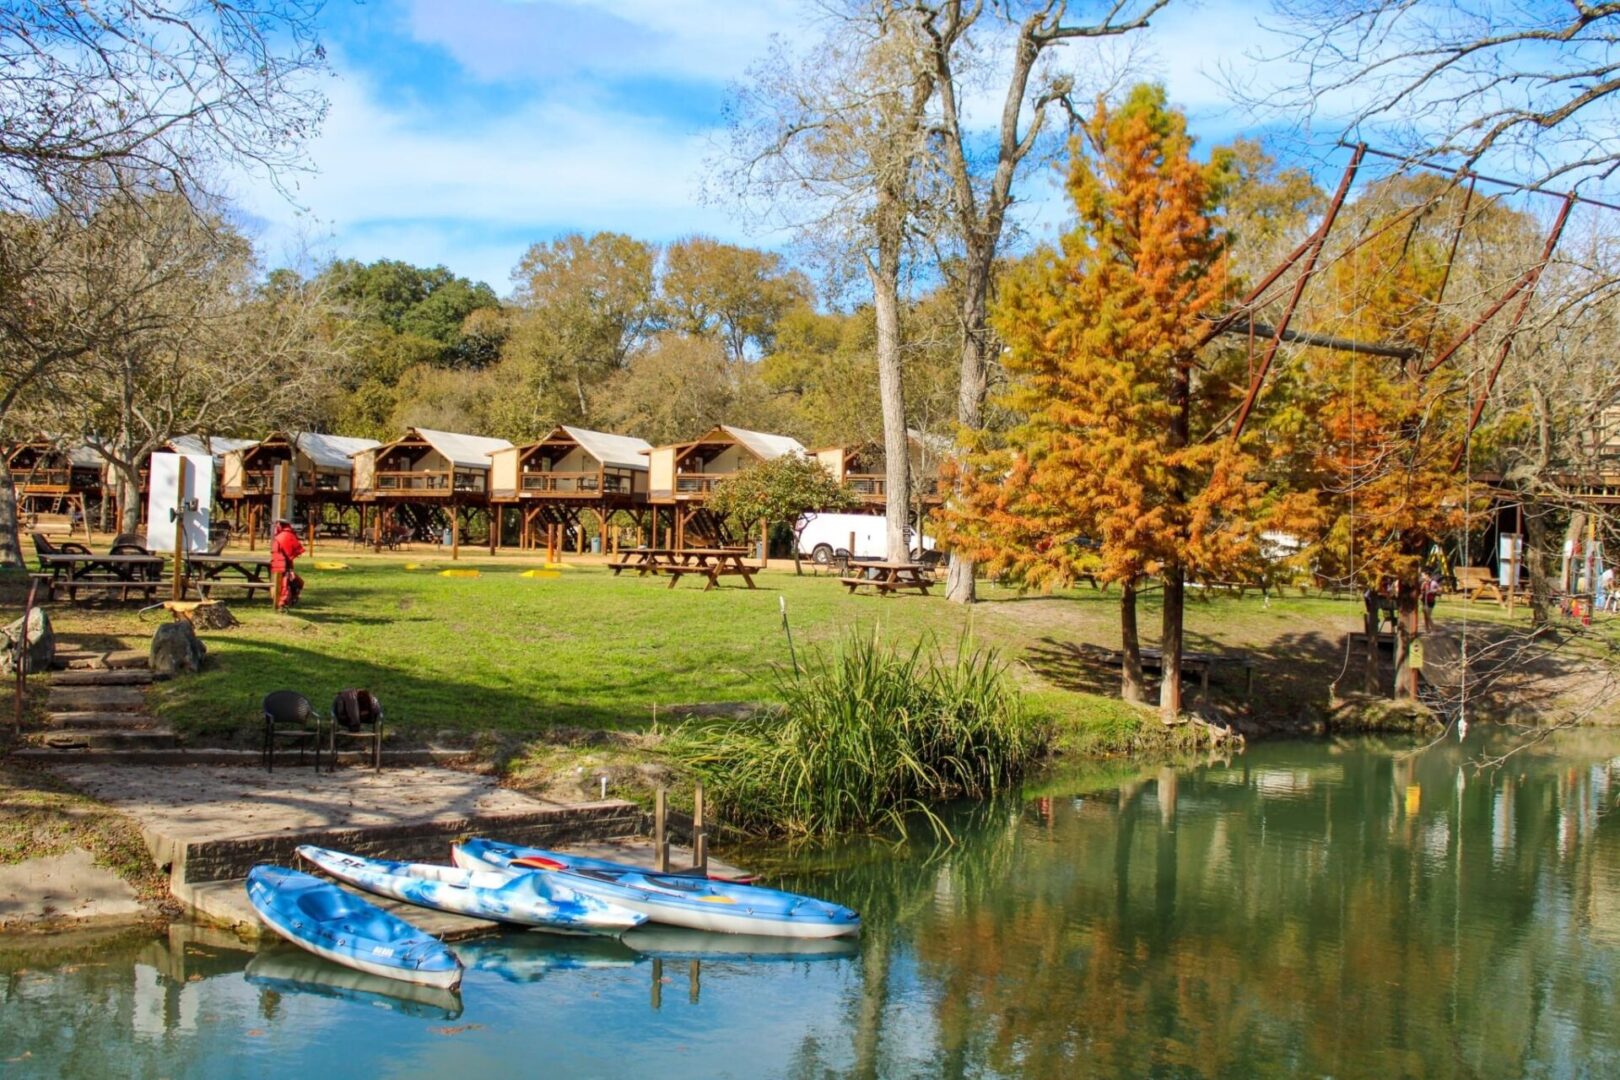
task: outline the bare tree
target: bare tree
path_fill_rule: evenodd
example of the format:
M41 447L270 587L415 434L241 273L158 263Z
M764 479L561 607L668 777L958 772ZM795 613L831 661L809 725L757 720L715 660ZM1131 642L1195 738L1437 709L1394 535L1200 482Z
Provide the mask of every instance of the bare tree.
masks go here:
M1081 81L1056 62L1064 45L1081 40L1118 37L1144 28L1169 0L1108 0L1095 4L1052 0L1030 3L1013 0L915 0L913 6L924 29L925 53L918 60L931 71L937 86L937 111L932 121L931 144L945 186L947 214L959 255L941 268L960 279L956 284L963 340L957 419L962 428L977 429L983 425L993 346L987 318L991 282L1022 170L1048 141L1050 113L1056 108L1077 116L1074 94ZM978 83L1002 87L1000 112L987 140L964 112L963 95ZM952 553L946 595L955 602L970 603L975 597L973 562Z
M183 191L208 188L206 180L222 164L265 170L273 177L300 162L301 146L320 124L327 105L312 77L326 70L326 56L315 35L321 0L24 0L0 7L0 198L11 209L33 205L40 197L82 200L91 185L102 193L120 188L131 174Z
M877 324L876 349L884 432L887 553L896 562L908 558L907 520L910 507L909 446L903 385L902 288L911 243L926 218L926 200L920 192L929 107L935 88L933 71L918 63L922 45L918 14L900 0L858 0L831 16L826 35L800 57L779 48L753 75L734 103L731 149L723 174L727 187L746 202L762 201L768 216L791 227L836 259L854 259L871 292Z
M1620 165L1620 3L1573 0L1564 3L1471 5L1458 0L1360 0L1352 3L1301 4L1275 0L1274 26L1286 43L1281 49L1255 53L1232 82L1240 97L1266 111L1366 137L1378 132L1417 159L1445 156L1470 167L1487 160L1538 183L1598 181L1611 177Z

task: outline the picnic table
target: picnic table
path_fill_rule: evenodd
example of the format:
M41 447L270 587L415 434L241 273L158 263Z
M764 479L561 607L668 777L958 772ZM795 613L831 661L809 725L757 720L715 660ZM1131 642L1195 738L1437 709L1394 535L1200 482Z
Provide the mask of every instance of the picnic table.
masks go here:
M1245 675L1245 697L1252 697L1254 670L1254 662L1247 653L1213 653L1183 650L1181 664L1184 673L1198 676L1201 695L1207 697L1212 672L1220 668L1235 668ZM1083 645L1073 650L1083 656L1116 666L1124 665L1123 651ZM1163 654L1160 648L1143 646L1139 651L1143 673L1163 673Z
M670 576L669 588L674 588L682 576L690 574L707 578L704 592L716 587L719 577L725 575L740 575L748 589L756 589L752 575L762 568L743 561L747 548L722 548L685 548L673 553L673 561L660 564L656 571Z
M133 592L149 599L159 587L164 561L160 556L145 554L101 554L77 552L42 553L38 555L41 573L35 576L47 586L48 596L53 600L59 589L65 593L70 601L75 601L80 590L117 592L121 600L128 600Z
M868 561L863 560L850 562L850 568L854 573L839 579L852 595L858 588L870 586L883 595L890 595L903 589L914 589L926 596L930 587L935 583L928 567L920 563L904 562Z
M194 587L205 600L213 588L228 587L244 589L250 597L259 590L271 590L273 583L269 575L270 557L257 555L190 553L186 557L186 575L188 587Z

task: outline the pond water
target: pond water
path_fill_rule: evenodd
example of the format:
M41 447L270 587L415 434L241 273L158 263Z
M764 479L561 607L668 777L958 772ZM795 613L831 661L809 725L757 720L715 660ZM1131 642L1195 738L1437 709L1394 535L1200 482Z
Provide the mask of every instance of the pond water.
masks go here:
M179 925L166 934L0 950L0 1076L28 1076L872 1076L1620 1076L1616 1015L1620 944L1620 733L1579 732L1524 748L1498 769L1476 770L1480 756L1514 746L1502 735L1423 750L1383 743L1263 745L1230 760L1174 770L1056 775L1029 784L1019 796L955 814L956 847L854 845L768 863L776 880L861 908L867 928L856 946L823 954L773 955L756 944L668 931L622 944L512 935L459 946L470 969L459 997L359 977L279 945L253 955L227 935Z

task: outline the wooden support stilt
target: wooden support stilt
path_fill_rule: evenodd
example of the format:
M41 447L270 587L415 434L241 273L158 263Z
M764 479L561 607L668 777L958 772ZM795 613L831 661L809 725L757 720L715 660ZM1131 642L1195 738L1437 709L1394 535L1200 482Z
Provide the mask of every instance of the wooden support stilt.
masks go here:
M661 786L656 789L654 815L655 868L660 872L667 872L669 868L669 846L667 832L667 789Z
M693 830L693 868L707 873L707 830L704 818L704 790L702 782L696 782L694 794Z
M453 561L459 559L460 527L460 506L451 505L451 534L452 538L451 557Z
M186 547L185 529L186 497L189 462L185 455L178 455L178 463L174 529L172 600L179 601L184 599L185 580L184 574Z

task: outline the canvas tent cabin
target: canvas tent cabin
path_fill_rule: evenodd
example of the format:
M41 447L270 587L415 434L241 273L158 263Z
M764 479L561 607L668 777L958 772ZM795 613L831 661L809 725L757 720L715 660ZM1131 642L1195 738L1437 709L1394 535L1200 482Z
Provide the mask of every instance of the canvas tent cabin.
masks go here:
M722 425L689 442L654 448L649 451L649 501L652 506L672 507L667 538L675 548L726 542L729 538L723 521L704 506L717 483L755 464L789 454L808 455L804 447L794 438ZM658 547L658 520L655 516L653 543Z
M615 547L608 525L611 514L627 512L639 530L644 527L647 510L650 445L643 439L563 425L534 442L492 453L491 502L496 504L520 506L522 548L533 547L538 530L543 527L547 549L554 555L571 541L576 551L584 551L586 537L580 521L584 513L594 513L606 548Z
M380 548L390 535L435 540L448 533L453 552L458 552L464 520L482 512L488 524L488 538L492 551L498 542L497 517L490 512L491 454L513 448L508 440L412 427L395 440L362 450L353 455L352 499L361 506L361 528ZM366 508L376 503L377 514L369 516Z
M218 496L226 455L252 446L257 440L231 437L189 434L173 438L159 447L157 451L197 456L207 456L212 459L214 470L213 492ZM119 495L118 473L111 465L103 463L102 474L104 496L116 506ZM145 466L139 470L139 490L140 520L144 523L150 489L150 468Z
M882 445L874 441L857 445L826 448L814 451L814 455L836 480L847 485L862 503L875 509L881 509L887 502L886 456ZM941 500L938 483L940 466L951 450L950 441L914 430L908 431L908 450L913 499L925 506L937 505Z
M6 447L7 462L21 507L57 502L70 495L85 496L98 493L101 486L102 458L87 445L67 446L55 440L39 438Z
M291 495L295 503L294 515L301 520L308 517L312 524L325 515L327 506L340 509L353 503L353 455L380 445L376 440L346 437L310 432L276 432L252 445L225 454L219 498L232 510L237 528L254 535L266 531L266 519L275 500L275 471L284 464L291 466Z

